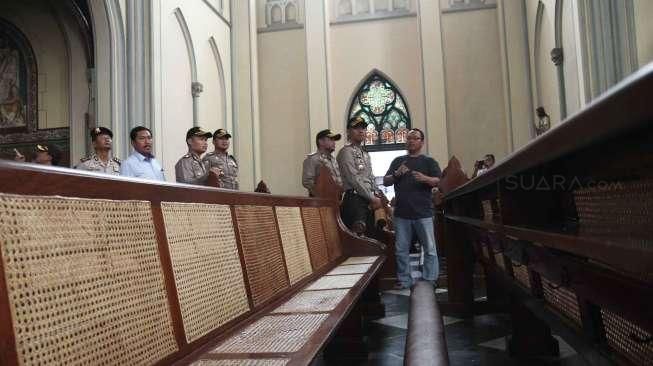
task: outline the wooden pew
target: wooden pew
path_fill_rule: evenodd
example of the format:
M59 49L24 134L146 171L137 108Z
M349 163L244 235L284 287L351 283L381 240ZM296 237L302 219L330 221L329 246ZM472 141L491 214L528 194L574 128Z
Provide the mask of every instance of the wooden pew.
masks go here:
M515 356L528 357L553 356L558 353L558 345L551 333L559 334L584 358L592 365L614 364L653 365L653 215L653 108L650 101L653 94L653 63L628 78L581 111L509 156L485 174L449 192L444 198L444 234L448 263L449 302L445 306L467 316L491 312L511 313L513 330L508 349ZM474 301L472 274L475 261L479 261L486 271L487 301Z
M396 274L396 262L395 258L394 233L389 227L384 227L381 231L377 230L374 239L384 243L386 259L378 277L379 281L378 286L380 290L392 289L397 281ZM343 194L342 187L335 183L327 167L321 166L316 181L315 191L317 197L340 201L341 202Z
M0 162L0 364L9 366L37 364L209 364L218 360L271 360L270 364L306 365L316 358L335 335L360 325L361 301L385 260L383 243L355 236L342 226L336 200L279 196L148 181L25 164Z
M437 250L440 263L440 275L438 281L439 285L448 284L448 268L447 264L448 260L447 256L446 247L444 244L444 229L445 225L444 212L444 195L465 183L469 180L458 159L453 155L447 166L443 169L441 179L438 185L436 193L433 198L434 204L434 226ZM454 256L453 260L458 260Z

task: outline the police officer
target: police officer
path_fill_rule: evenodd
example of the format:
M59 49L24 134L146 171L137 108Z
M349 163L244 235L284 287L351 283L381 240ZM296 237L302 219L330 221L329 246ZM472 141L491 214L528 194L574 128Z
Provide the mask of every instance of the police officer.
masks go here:
M335 150L335 143L341 139L341 134L335 134L328 129L319 132L316 136L317 151L311 154L307 155L303 163L302 181L302 185L308 190L311 197L316 195L314 190L320 167L325 166L329 171L334 181L340 186L342 186L342 181L339 167L337 161L332 154Z
M374 226L372 211L382 206L381 200L377 195L377 189L372 171L370 156L362 147L364 141L367 124L362 117L353 117L348 122L347 129L349 144L345 145L338 153L337 158L341 173L345 194L341 208L341 215L345 224L353 231L360 235L366 232L370 233Z
M93 171L113 175L120 175L121 160L116 157L111 156L113 132L109 129L104 127L98 127L91 130L90 133L92 144L94 149L94 153L87 157L80 159L80 161L74 168L87 171Z
M229 149L231 135L224 129L219 129L214 132L213 137L214 151L207 154L203 159L206 163L209 169L217 169L218 177L220 184L220 188L235 190L239 190L238 175L238 165L234 156L229 154L227 150Z
M187 131L186 137L186 141L189 149L188 153L181 157L175 166L176 178L176 182L198 185L202 185L206 184L210 171L206 164L202 160L201 156L206 152L208 146L207 139L213 135L211 133L203 130L199 127L193 127ZM219 172L213 171L217 174Z
M34 148L32 163L44 165L55 165L55 166L59 164L60 154L59 150L55 146L47 144L37 144ZM16 150L15 151L17 154L15 160L23 162L25 161L25 157Z

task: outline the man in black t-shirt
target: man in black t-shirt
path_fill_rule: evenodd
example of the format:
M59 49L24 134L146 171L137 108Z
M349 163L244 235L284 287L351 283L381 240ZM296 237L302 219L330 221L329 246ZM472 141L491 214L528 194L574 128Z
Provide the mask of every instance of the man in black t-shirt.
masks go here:
M408 155L401 156L394 159L383 180L385 186L395 185L396 205L394 212L395 246L397 269L397 288L409 288L412 284L409 251L414 232L424 252L423 279L435 284L439 273L438 261L434 235L433 216L432 189L439 183L441 172L438 163L433 159L421 153L424 142L424 133L418 129L411 129L406 136Z

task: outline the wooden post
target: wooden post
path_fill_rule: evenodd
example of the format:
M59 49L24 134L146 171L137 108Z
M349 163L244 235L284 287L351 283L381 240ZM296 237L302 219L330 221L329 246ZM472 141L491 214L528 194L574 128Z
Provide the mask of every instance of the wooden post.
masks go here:
M342 360L344 354L349 358L359 359L367 356L368 351L363 336L363 321L361 304L359 302L352 310L344 321L340 325L335 335L326 347L324 351L324 357L329 360Z
M443 304L443 312L445 308L460 316L467 317L473 316L473 304L474 300L473 289L473 258L472 247L463 228L459 227L461 225L445 219L445 225L444 229L448 271L447 281L448 291L448 298L449 304Z
M557 340L552 337L550 327L544 322L538 318L521 302L511 297L510 302L510 312L513 330L512 334L509 338L508 345L509 352L511 356L525 358L559 356L559 346Z

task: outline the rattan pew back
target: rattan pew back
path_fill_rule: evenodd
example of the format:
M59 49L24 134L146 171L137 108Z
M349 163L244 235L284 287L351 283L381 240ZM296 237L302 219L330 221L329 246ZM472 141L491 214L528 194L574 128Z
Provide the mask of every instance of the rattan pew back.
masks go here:
M339 220L337 202L332 200L230 192L217 189L107 177L62 169L0 162L0 365L62 364L187 364L209 351L211 357L234 353L236 358L244 358L248 347L266 348L265 344L249 343L241 348L233 335L246 328L264 321L291 324L305 332L296 338L292 354L284 353L291 364L305 364L314 358L372 280L383 260L379 243L351 236ZM373 257L368 267L347 290L333 293L305 294L300 291L350 257ZM291 309L299 294L308 299L322 296L322 301L314 301L311 320ZM287 310L274 317L265 316L281 306ZM326 301L336 301L328 311L319 308Z

